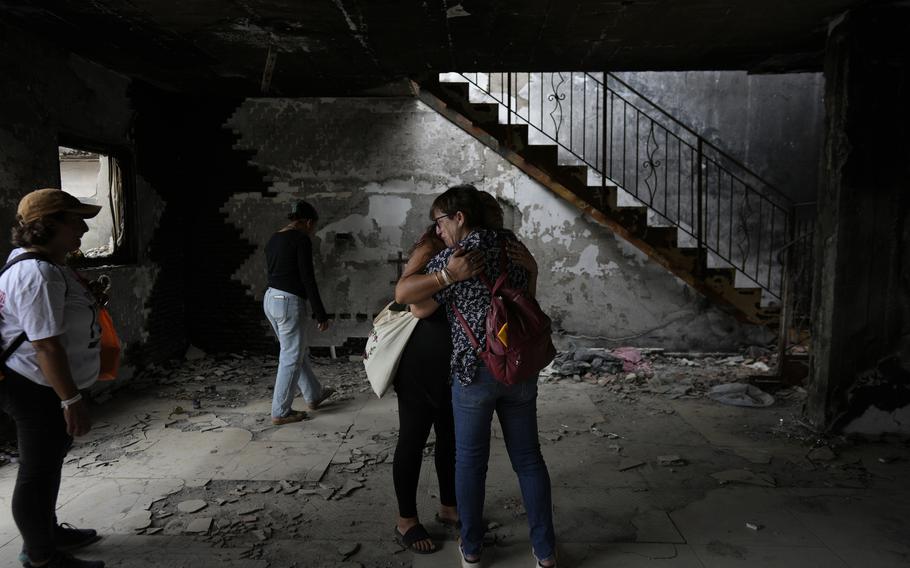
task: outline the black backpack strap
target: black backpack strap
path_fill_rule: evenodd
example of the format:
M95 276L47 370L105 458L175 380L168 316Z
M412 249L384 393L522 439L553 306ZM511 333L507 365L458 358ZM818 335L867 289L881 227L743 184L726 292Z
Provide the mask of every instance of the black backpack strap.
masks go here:
M13 266L23 261L30 260L40 260L51 263L47 256L41 253L35 252L25 252L9 260L0 270L0 276Z
M41 260L47 262L51 262L45 255L35 252L25 252L9 260L0 270L0 277L13 266L21 262L28 260ZM24 331L16 337L0 354L0 365L4 364L8 359L24 342L28 340L27 335Z

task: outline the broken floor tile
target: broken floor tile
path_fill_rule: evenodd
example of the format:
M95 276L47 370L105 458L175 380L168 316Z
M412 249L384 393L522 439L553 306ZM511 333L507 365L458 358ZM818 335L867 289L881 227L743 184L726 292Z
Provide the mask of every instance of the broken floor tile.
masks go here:
M183 513L194 513L203 509L208 505L204 500L195 499L181 502L177 506L178 510Z
M776 487L776 482L772 476L765 474L755 473L747 470L739 469L734 470L728 470L712 474L710 475L722 485L733 483L738 483L768 487Z
M364 487L364 484L357 481L352 480L348 480L338 493L337 497L346 497L358 489Z
M137 511L126 516L118 525L128 531L142 530L147 528L152 524L151 516L151 512L147 511Z
M771 454L766 451L748 448L735 448L734 453L739 456L754 464L770 464L772 459Z
M629 470L645 465L646 462L640 460L629 458L624 458L620 463L616 470L621 472Z
M186 533L201 534L207 534L212 526L213 519L209 517L195 519L188 524L185 530Z
M686 461L678 455L673 454L669 455L657 456L657 462L659 466L665 467L669 467L682 466L686 465Z

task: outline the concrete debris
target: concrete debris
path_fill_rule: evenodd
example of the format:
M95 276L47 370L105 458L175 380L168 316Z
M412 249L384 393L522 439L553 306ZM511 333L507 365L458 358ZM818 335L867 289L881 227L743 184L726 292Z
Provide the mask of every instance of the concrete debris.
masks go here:
M767 407L773 405L775 400L773 396L752 385L740 383L730 383L726 384L717 385L709 391L708 397L715 401L734 406L751 407Z
M541 374L541 383L567 381L597 385L613 393L619 402L633 403L645 395L661 395L672 400L705 397L713 387L728 384L744 384L759 370L770 369L774 362L773 355L762 350L760 359L739 354L717 353L666 353L662 350L627 347L613 349L571 346L568 350L559 353L552 363ZM781 396L792 400L805 399L806 391L796 386L781 390ZM736 390L748 387L726 387ZM754 393L763 402L765 397Z
M776 487L776 482L770 475L757 473L741 469L728 470L712 474L710 475L722 485L737 483L767 487Z
M343 558L346 559L356 553L360 548L360 543L356 542L351 542L340 545L337 549L338 554Z
M903 436L910 435L910 404L896 409L884 410L874 405L870 405L862 414L845 425L843 429L844 433L876 438L886 434L895 434Z
M837 456L831 448L827 446L822 446L811 450L808 452L806 457L813 462L822 461L832 461L838 458Z
M462 17L467 17L471 15L461 4L457 4L452 6L447 9L446 14L447 19L450 19Z
M352 480L348 480L345 484L337 493L335 497L337 499L350 496L356 490L364 487L364 484L357 481Z
M201 534L207 534L210 530L213 522L212 518L207 517L195 519L188 524L185 530L186 533Z
M199 511L207 507L207 503L203 500L195 499L196 500L191 500L180 502L177 506L178 511L191 514Z
M186 352L185 357L186 361L197 361L206 358L206 353L200 349L194 346L190 345Z
M764 451L748 448L734 448L734 453L753 464L770 464L772 460L772 455Z
M629 458L625 458L620 461L619 465L616 470L621 472L631 470L646 464L646 462L640 460Z
M130 531L145 529L152 525L152 516L151 512L143 510L130 514L119 523L124 529Z
M665 455L657 457L657 464L662 467L667 467L684 466L687 462L678 455L673 454L671 455Z

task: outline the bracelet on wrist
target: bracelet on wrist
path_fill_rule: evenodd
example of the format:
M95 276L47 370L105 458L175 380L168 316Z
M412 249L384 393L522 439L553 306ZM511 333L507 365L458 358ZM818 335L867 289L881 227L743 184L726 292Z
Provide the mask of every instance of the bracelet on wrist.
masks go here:
M65 409L74 404L82 400L82 394L78 393L77 395L69 399L61 401L61 409Z
M442 272L442 276L445 282L446 282L446 286L449 286L455 283L455 280L448 271L447 268L444 267L441 272Z

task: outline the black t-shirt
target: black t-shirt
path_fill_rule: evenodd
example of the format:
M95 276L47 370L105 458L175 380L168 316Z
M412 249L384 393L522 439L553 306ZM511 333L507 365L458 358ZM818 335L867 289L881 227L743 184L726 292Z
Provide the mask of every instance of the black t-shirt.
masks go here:
M317 321L321 322L328 319L318 291L314 273L312 250L312 243L305 233L295 230L290 230L275 233L268 242L265 249L268 269L268 286L309 300Z

